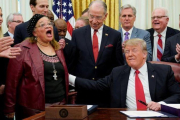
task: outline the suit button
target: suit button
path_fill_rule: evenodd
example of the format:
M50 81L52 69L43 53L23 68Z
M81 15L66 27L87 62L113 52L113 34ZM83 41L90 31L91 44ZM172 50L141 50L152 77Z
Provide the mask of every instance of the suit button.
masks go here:
M97 69L97 66L95 66L95 69Z
M93 81L95 78L92 78Z

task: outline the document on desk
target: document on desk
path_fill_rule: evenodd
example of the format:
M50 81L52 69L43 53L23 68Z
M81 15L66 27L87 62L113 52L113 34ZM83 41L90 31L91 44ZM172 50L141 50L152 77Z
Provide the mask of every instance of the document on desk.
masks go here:
M160 117L168 117L168 116L158 112L152 111L121 111L119 112L131 118L145 118Z

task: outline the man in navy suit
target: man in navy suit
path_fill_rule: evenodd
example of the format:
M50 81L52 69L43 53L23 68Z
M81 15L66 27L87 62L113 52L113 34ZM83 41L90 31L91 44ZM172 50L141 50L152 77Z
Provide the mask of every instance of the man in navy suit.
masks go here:
M88 12L89 14L89 25L80 28L73 31L72 38L72 42L75 46L76 51L73 58L73 69L70 73L76 76L93 80L98 80L96 79L102 78L109 74L114 67L118 66L123 65L122 49L121 44L121 34L117 31L103 24L107 16L107 7L106 5L103 1L97 0L90 3ZM90 98L89 98L88 94L87 94L83 91L82 91L77 94L84 94L79 99L79 95L77 95L77 103L94 104L98 104L96 99L104 98L100 96L103 94L95 95L96 93L91 93L95 96ZM98 48L98 55L96 60L93 53L93 51L94 42L93 36L97 36L98 44L96 48ZM109 99L108 98L103 101L104 102Z
M135 26L134 28L134 23L136 19L136 8L128 4L125 5L120 8L120 16L119 18L122 26L123 27L118 30L121 32L122 42L122 47L124 46L124 42L128 39L125 39L126 35L125 35L127 31L129 35L128 36L129 39L136 38L140 38L144 40L145 42L146 40L148 55L147 60L150 61L152 60L152 53L150 37L150 33L144 30L136 28Z
M170 62L179 63L180 61L180 33L178 34L177 34L167 39L165 46L165 48L164 53L162 57L162 61Z
M150 36L152 48L153 54L152 60L155 61L157 61L157 52L158 38L159 40L158 34L162 35L161 36L162 42L163 45L162 46L162 53L164 50L167 39L168 38L178 33L179 33L179 31L175 29L168 27L167 26L169 20L168 13L167 9L163 8L157 8L153 10L151 20L152 18L152 28L147 30L149 33L150 31Z
M164 102L167 103L180 103L180 88L178 84L175 80L174 74L170 66L166 65L158 64L152 64L146 61L147 54L147 50L145 41L137 38L135 39L128 40L125 44L124 52L126 57L127 65L117 67L112 70L111 74L103 78L96 81L93 81L82 78L77 77L77 78L71 75L69 77L70 84L75 85L77 92L82 91L89 91L93 92L109 90L110 92L110 96L109 96L111 100L110 105L110 107L115 108L131 108L136 109L140 103L138 100L142 100L144 95L144 101L147 105L147 108L145 105L145 109L148 108L156 111L161 109L161 105L160 104ZM137 88L136 86L137 84L135 71L137 70L141 73L138 74L140 80L141 86L143 93L141 97L142 98L137 99L139 94L136 90Z
M49 4L48 5L48 0L30 0L30 7L33 13L33 15L37 14L41 14L47 16ZM26 29L27 29L27 27L29 23L29 21L28 21L24 23L17 26L16 26L14 34L14 45L19 43L26 39L28 36L29 38L29 36ZM59 38L58 33L56 28L54 26L54 34L55 40L59 41Z
M8 30L4 35L5 36L10 36L12 39L14 36L15 27L20 24L24 22L23 19L22 14L20 13L10 13L7 18L6 21L6 23Z

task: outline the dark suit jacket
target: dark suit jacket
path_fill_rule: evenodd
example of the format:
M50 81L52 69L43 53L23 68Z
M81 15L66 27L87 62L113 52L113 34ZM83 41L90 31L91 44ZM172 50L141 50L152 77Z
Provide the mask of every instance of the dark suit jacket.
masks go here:
M96 79L101 78L109 74L114 67L121 65L123 65L123 60L121 46L121 34L117 31L111 28L104 25L103 29L102 38L100 49L97 60L97 61L95 64L93 53L91 35L91 28L88 24L88 26L83 27L73 31L72 39L72 43L75 45L76 49L76 53L74 57L74 61L75 69L73 74L76 76L90 79L94 78ZM119 56L121 57L116 57Z
M106 76L106 77L96 81L93 81L77 77L75 81L75 86L78 92L79 91L85 91L85 90L93 92L108 90L110 91L110 97L111 101L110 103L110 107L115 108L123 108L127 107L126 104L126 98L128 82L131 68L127 65L123 66L122 66L114 68L109 76ZM147 63L148 72L149 88L151 99L156 102L163 101L167 103L180 103L180 88L178 84L175 80L173 72L170 66L166 65L155 64ZM151 76L153 75L154 77Z
M27 32L27 27L29 23L29 21L26 22L18 25L17 25L14 32L14 45L15 45L21 42L27 38L28 36L29 38L29 34ZM59 37L58 33L57 28L53 27L54 29L54 36L56 41L59 41Z
M166 35L165 44L167 39L168 38L176 34L180 33L180 31L172 28L171 27L167 27ZM150 34L150 38L152 47L151 46L152 50L152 54L153 52L154 38L153 33L154 35L154 30L152 27L151 29L147 29L147 30Z
M113 68L117 66L123 65L122 49L121 44L121 34L117 31L111 28L104 25L103 29L102 38L100 49L96 64L95 62L93 54L92 44L91 35L91 28L88 24L88 26L82 27L78 29L73 31L72 40L73 45L75 45L75 51L76 51L73 58L73 63L71 67L70 68L69 72L75 76L90 79L97 80L98 78L102 78L110 74ZM93 93L93 97L89 98L89 94L92 94L82 91L78 93L77 98L77 103L82 104L99 104L99 106L104 107L106 107L106 104L108 100L106 97L108 93L103 95L104 94L101 94ZM100 99L104 99L104 101L98 101L98 103L97 103L97 99L100 100Z
M175 62L176 64L175 55L177 54L176 49L176 45L177 43L180 44L180 33L178 34L177 34L167 39L165 46L165 49L162 57L162 61L171 62Z
M66 62L68 69L69 72L71 72L71 69L73 70L73 68L70 69L68 68L71 66L73 65L71 65L73 61L72 57L74 53L73 52L73 51L75 47L72 43L72 41L66 38L65 37L65 42L66 44L64 49L63 49Z
M6 36L10 36L8 32L6 32L3 36L5 37Z

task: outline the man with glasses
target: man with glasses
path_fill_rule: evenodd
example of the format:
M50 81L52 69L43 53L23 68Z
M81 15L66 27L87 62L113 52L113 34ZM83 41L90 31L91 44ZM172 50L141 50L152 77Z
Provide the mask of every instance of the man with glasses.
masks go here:
M70 73L76 76L93 80L97 80L97 79L105 77L107 75L109 75L112 69L117 66L123 65L122 49L121 44L121 34L117 31L103 24L108 14L107 11L107 6L104 2L100 0L97 0L90 3L89 8L88 14L89 20L89 25L79 28L73 31L72 38L72 43L75 45L76 51L73 58L73 66ZM104 94L98 93L91 93L95 97L89 97L90 92L89 94L85 91L80 91L77 96L77 103L86 104L99 104L101 108L102 107L107 107L102 104L106 104L109 99L109 98L105 97L105 95L109 94L108 92L103 95Z
M7 18L6 23L8 30L4 35L5 36L10 36L12 39L14 36L15 27L20 24L24 22L23 19L22 14L20 13L12 13L10 14L9 14Z
M179 31L175 29L168 27L167 28L168 21L169 23L168 11L164 8L160 7L162 8L157 8L153 10L151 20L152 18L152 28L147 30L148 31L149 31L151 36L150 36L152 48L153 53L153 57L152 60L155 61L161 61L161 60L165 46L166 39L178 33L179 33Z
M33 15L37 14L41 14L47 16L48 12L48 9L49 5L48 0L30 0L29 4L32 11ZM29 23L29 21L28 21L24 23L17 26L16 26L14 34L14 44L17 44L21 42L27 38L28 36L29 38L29 36L26 29L27 29L27 27ZM59 41L59 38L58 33L56 28L54 26L53 30L54 28L54 36L56 41Z
M124 50L124 42L129 39L136 38L140 38L144 40L145 42L146 40L148 55L147 60L150 61L152 60L152 54L151 45L150 36L149 32L145 31L146 30L139 29L134 26L134 23L136 19L136 8L128 4L125 5L120 8L120 17L119 17L122 27L119 31L121 32L122 40L122 47ZM125 58L124 59L125 61Z

